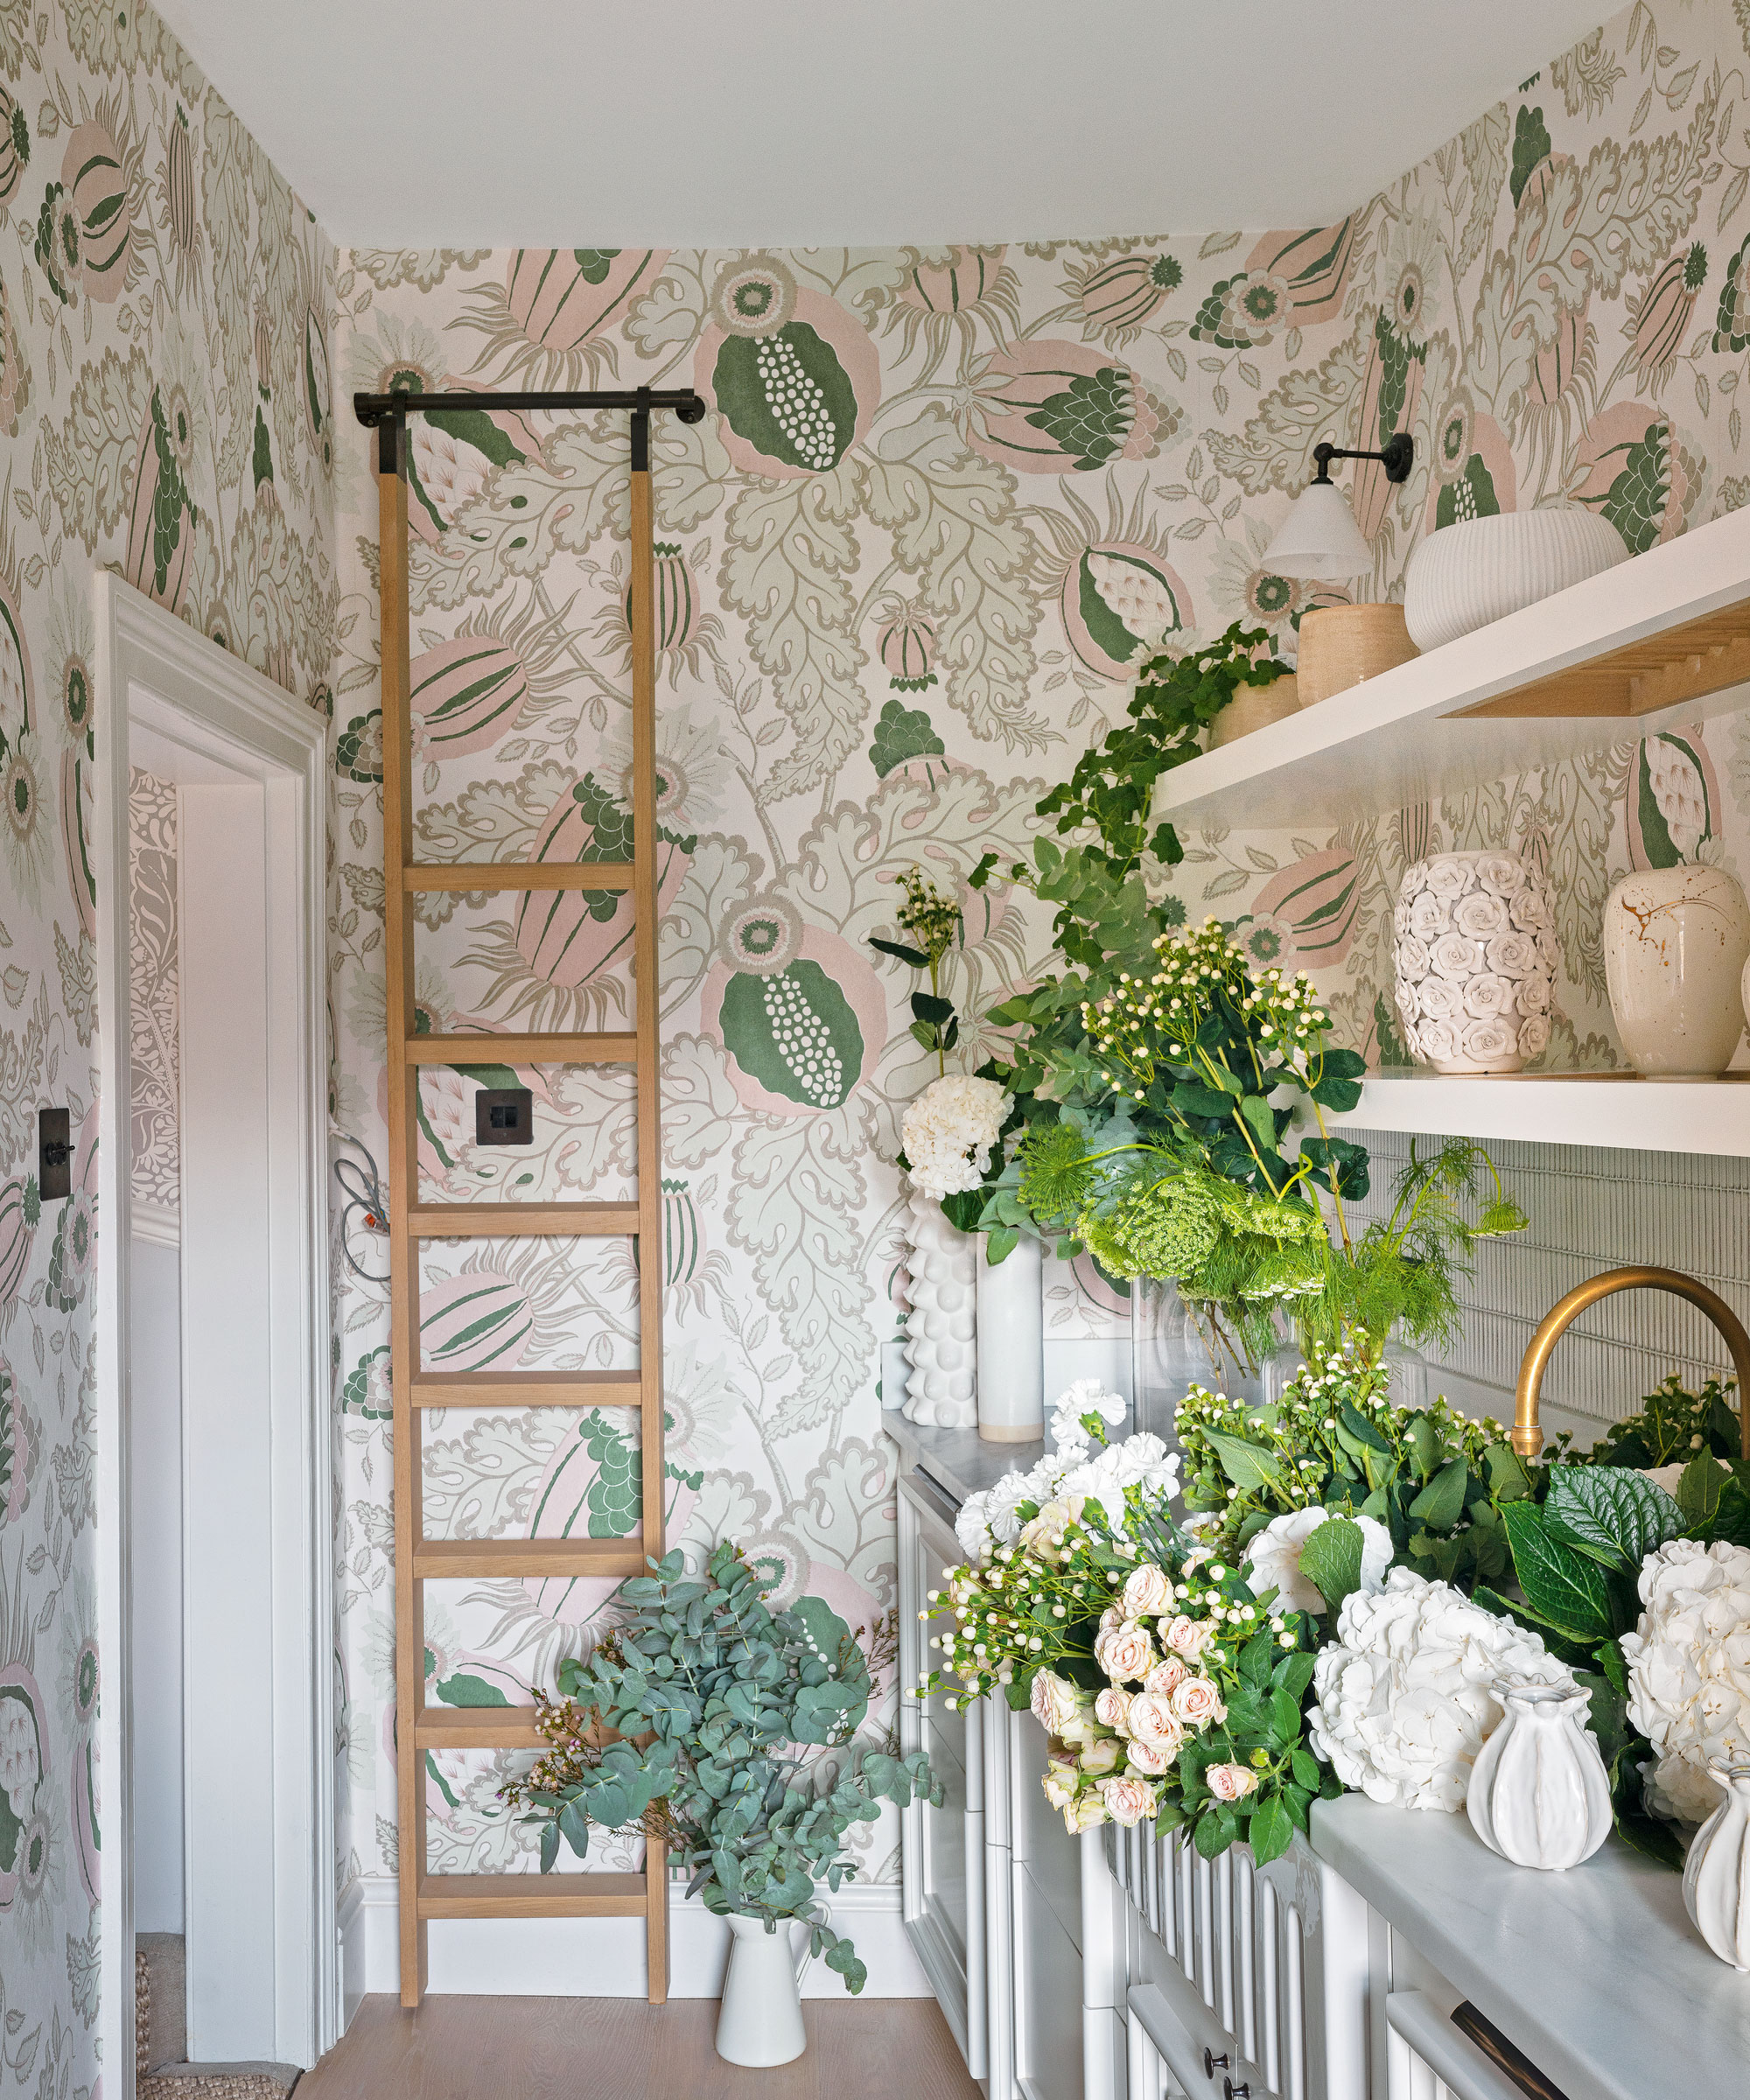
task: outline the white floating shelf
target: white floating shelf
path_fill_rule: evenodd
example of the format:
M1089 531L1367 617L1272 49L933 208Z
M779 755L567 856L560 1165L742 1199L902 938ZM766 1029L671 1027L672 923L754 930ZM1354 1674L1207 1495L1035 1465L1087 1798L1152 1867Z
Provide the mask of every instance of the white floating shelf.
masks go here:
M1366 1078L1357 1110L1325 1119L1333 1132L1358 1129L1474 1137L1483 1141L1505 1139L1726 1156L1750 1156L1750 1071L1701 1082L1650 1080L1634 1074L1526 1074L1453 1078L1432 1074Z
M1750 508L1728 515L1165 774L1158 786L1153 815L1179 825L1297 829L1388 813L1444 794L1637 737L1662 724L1691 722L1750 705Z

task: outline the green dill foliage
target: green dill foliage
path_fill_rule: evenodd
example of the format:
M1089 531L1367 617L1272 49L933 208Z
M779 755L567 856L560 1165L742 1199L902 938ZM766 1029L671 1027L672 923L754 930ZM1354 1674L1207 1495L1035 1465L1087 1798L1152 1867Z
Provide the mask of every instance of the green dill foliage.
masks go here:
M921 1751L900 1759L881 1747L853 1745L872 1699L874 1670L889 1660L893 1628L878 1628L872 1660L844 1622L816 1596L776 1612L766 1605L756 1572L732 1542L717 1546L703 1576L690 1577L678 1550L619 1592L626 1620L587 1662L568 1658L558 1669L560 1699L539 1701L539 1728L553 1747L504 1793L542 1824L542 1871L552 1868L561 1838L583 1858L591 1826L618 1829L635 1823L681 1850L694 1893L714 1912L763 1917L771 1930L794 1918L811 1924L811 1949L857 1992L867 1975L850 1942L812 1915L817 1882L835 1892L858 1871L844 1842L853 1825L874 1822L881 1802L942 1801L942 1788Z
M1471 1273L1476 1242L1525 1230L1528 1222L1520 1206L1507 1195L1496 1169L1482 1148L1468 1138L1451 1138L1425 1158L1411 1144L1410 1159L1396 1183L1390 1213L1369 1224L1357 1239L1331 1249L1326 1292L1308 1312L1306 1338L1328 1348L1348 1329L1384 1336L1396 1326L1412 1343L1450 1343L1460 1325L1457 1285Z
M1736 1460L1741 1453L1741 1433L1738 1409L1729 1396L1736 1392L1736 1379L1708 1379L1698 1394L1685 1388L1676 1374L1671 1374L1644 1398L1639 1410L1613 1425L1590 1452L1589 1462L1648 1469L1690 1461L1703 1451L1718 1459ZM1564 1457L1570 1455L1565 1435L1560 1441Z
M1175 1428L1186 1458L1186 1505L1220 1519L1205 1535L1229 1558L1240 1559L1249 1541L1277 1515L1312 1507L1375 1518L1390 1532L1395 1555L1424 1575L1464 1587L1501 1579L1512 1565L1502 1515L1506 1506L1533 1495L1538 1479L1518 1458L1499 1422L1463 1418L1441 1399L1424 1410L1407 1410L1390 1403L1387 1372L1364 1336L1352 1336L1306 1364L1272 1405L1252 1405L1194 1386L1179 1405Z
M911 1032L926 1050L937 1054L939 1074L945 1072L945 1055L958 1041L959 1023L950 1001L942 995L942 962L962 934L962 914L958 904L941 892L921 868L914 864L901 878L906 899L896 915L900 931L910 936L909 942L893 942L870 935L869 945L928 975L930 991L913 993Z

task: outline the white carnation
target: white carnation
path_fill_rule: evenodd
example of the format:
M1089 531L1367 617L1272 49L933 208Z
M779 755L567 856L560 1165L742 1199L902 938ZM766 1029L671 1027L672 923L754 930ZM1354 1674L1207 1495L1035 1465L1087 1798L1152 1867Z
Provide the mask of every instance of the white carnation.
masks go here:
M1310 1741L1346 1785L1386 1804L1455 1812L1463 1807L1474 1760L1504 1712L1491 1689L1497 1678L1508 1673L1575 1690L1572 1674L1547 1653L1540 1639L1510 1621L1494 1617L1444 1582L1430 1582L1406 1567L1396 1567L1377 1596L1357 1591L1346 1600L1338 1617L1337 1641L1319 1654L1314 1670L1315 1704L1309 1710Z
M1326 1608L1326 1601L1311 1578L1300 1572L1300 1555L1308 1539L1333 1513L1316 1507L1278 1515L1255 1536L1247 1550L1249 1586L1256 1596L1274 1586L1278 1608L1321 1614ZM1390 1530L1371 1517L1354 1517L1363 1535L1361 1589L1375 1596L1382 1590L1394 1552Z
M1049 1424L1053 1438L1060 1446L1073 1444L1086 1446L1089 1438L1082 1418L1091 1413L1115 1427L1123 1422L1129 1404L1118 1395L1107 1391L1099 1379L1087 1378L1074 1382L1054 1404Z
M1722 1541L1704 1547L1698 1541L1677 1539L1661 1546L1643 1561L1638 1585L1643 1608L1635 1632L1621 1637L1629 1684L1628 1718L1661 1754L1647 1783L1648 1802L1655 1812L1690 1823L1703 1822L1718 1804L1719 1790L1706 1770L1710 1759L1740 1760L1750 1756L1750 1550Z
M988 1558L992 1546L989 1519L992 1499L992 1490L984 1490L971 1494L962 1503L956 1516L955 1529L957 1543L969 1562L976 1564Z
M998 1082L952 1073L936 1079L907 1109L901 1123L901 1139L914 1186L923 1195L935 1199L977 1188L984 1177L1007 1112L1008 1096Z

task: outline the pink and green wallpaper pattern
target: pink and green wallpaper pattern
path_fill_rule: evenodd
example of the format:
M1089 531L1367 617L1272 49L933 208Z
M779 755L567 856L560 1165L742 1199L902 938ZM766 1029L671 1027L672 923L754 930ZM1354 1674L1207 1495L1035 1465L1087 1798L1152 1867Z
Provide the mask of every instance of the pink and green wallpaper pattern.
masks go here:
M1740 10L1670 4L1622 14L1349 216L1322 227L882 249L351 251L339 263L336 389L696 385L712 413L656 439L670 1535L743 1538L783 1586L820 1589L858 1623L892 1606L893 1450L880 1434L878 1344L895 1333L902 1296L896 1118L934 1068L906 1031L909 974L867 944L892 928L898 877L920 861L967 909L951 980L970 1064L990 1041L976 1016L1050 962L1041 916L1021 893L962 888L982 852L1024 845L1036 797L1121 710L1138 635L1209 639L1237 618L1266 625L1291 654L1310 591L1270 573L1263 553L1321 437L1372 446L1408 430L1418 463L1402 488L1364 465L1348 483L1376 563L1359 595L1392 596L1421 537L1456 520L1567 500L1608 515L1637 552L1715 516L1750 493L1738 392L1750 359L1750 62ZM419 858L614 859L626 840L626 491L624 424L607 414L534 419L503 411L443 416L415 429L410 480ZM1603 897L1627 865L1740 853L1750 749L1726 722L1308 836L1199 830L1164 886L1187 914L1236 919L1256 956L1315 970L1354 1042L1393 1062L1389 906L1404 865L1434 845L1511 842L1547 863L1558 899L1564 968L1552 1056L1567 1066L1615 1062L1599 945ZM342 1654L350 1759L349 1872L394 1859L386 1312L381 1243L365 1222L384 1144L374 500L360 433L337 428L335 1108L348 1187L337 1348L345 1424ZM625 906L540 893L424 900L417 998L433 1030L598 1026L626 1013ZM539 1412L428 1418L426 1522L462 1536L626 1533L637 1523L635 1467L620 1421ZM429 1255L420 1304L429 1362L602 1366L632 1360L636 1275L622 1254L500 1242ZM448 1199L611 1193L633 1172L630 1097L610 1075L540 1071L532 1152L476 1152L470 1102L499 1068L430 1073L422 1095L422 1172ZM514 1704L612 1614L608 1586L477 1581L428 1592L428 1698ZM496 1807L497 1765L483 1757L429 1762L434 1866L526 1866L533 1846ZM1097 1278L1052 1276L1054 1333L1111 1333L1123 1306ZM886 1830L869 1866L894 1872Z
M102 1687L94 1586L93 1291L96 1050L90 773L107 697L94 690L93 571L107 565L313 704L325 706L336 593L331 480L334 432L326 368L334 299L332 246L150 9L69 0L64 5L0 7L0 2083L50 2100L93 2093L103 1817L94 1730ZM35 1183L36 1110L67 1104L76 1140L73 1196L44 1205ZM157 1178L173 1193L174 1125L164 1088L144 1103Z

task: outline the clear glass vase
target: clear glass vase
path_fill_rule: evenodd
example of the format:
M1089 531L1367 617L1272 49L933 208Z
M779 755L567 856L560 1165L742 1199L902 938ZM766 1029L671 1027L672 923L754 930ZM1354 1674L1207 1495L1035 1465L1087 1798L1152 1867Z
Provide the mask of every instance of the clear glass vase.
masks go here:
M1225 1350L1217 1348L1207 1324L1194 1314L1171 1282L1138 1278L1131 1285L1131 1356L1135 1428L1158 1435L1171 1446L1177 1447L1174 1424L1179 1401L1194 1382L1252 1402L1265 1397L1264 1371L1252 1371Z

